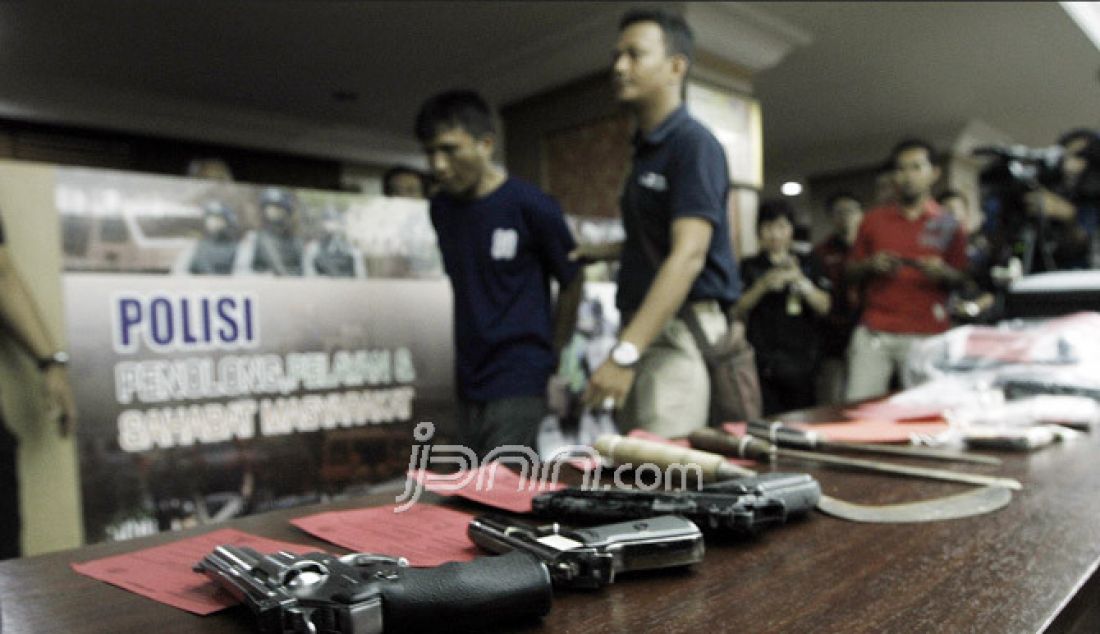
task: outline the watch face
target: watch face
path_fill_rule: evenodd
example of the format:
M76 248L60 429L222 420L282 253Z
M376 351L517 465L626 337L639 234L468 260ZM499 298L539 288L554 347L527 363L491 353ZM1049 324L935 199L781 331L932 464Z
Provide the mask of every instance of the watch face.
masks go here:
M613 362L620 366L627 367L634 365L637 362L640 355L636 347L632 344L628 342L619 342L613 349L611 355Z

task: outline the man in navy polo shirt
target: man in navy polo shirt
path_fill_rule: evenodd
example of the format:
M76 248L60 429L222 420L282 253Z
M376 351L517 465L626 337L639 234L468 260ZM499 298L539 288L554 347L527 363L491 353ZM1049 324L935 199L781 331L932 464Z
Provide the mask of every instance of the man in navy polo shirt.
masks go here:
M0 219L0 338L12 340L35 360L41 373L48 403L58 418L62 435L68 435L76 421L76 412L66 367L68 356L54 344L41 314L24 280L16 268L11 254L5 243L3 224ZM21 552L21 522L17 465L17 439L6 427L0 415L0 559L18 557Z
M660 10L632 10L623 16L613 58L613 79L618 101L632 113L637 123L632 171L625 184L621 202L626 242L606 249L581 249L573 255L577 259L621 256L617 301L625 325L609 360L593 374L585 398L590 405L621 405L620 428L638 427L668 436L681 436L707 424L710 389L706 367L691 332L677 314L684 304L695 312L711 344L729 329L725 312L739 297L740 284L731 244L726 204L730 177L724 151L712 133L690 116L683 105L684 87L694 48L692 32L680 16Z
M490 108L478 94L468 91L451 91L434 96L423 105L416 119L415 133L423 146L440 192L431 199L430 212L445 266L454 291L454 327L456 351L456 375L460 407L459 428L464 444L483 456L499 446L518 445L535 448L538 427L547 412L546 389L563 344L572 333L582 282L578 267L567 258L575 244L557 202L532 185L510 176L491 162L496 132ZM562 290L555 316L549 277L557 279Z

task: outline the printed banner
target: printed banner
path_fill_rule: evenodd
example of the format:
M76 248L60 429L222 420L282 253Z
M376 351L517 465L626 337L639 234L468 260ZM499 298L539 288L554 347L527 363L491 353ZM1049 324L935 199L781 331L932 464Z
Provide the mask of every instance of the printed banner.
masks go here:
M362 491L368 484L403 476L408 466L413 421L450 419L453 396L452 303L450 287L443 275L425 202L83 169L58 169L55 201L62 220L66 317L74 387L82 419L78 432L86 540L119 539Z

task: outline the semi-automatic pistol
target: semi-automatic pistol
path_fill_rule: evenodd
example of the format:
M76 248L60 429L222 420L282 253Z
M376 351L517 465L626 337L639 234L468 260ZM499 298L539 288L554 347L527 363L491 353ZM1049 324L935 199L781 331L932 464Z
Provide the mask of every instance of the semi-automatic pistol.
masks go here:
M648 518L659 515L672 514L685 517L707 531L737 535L752 535L768 527L784 523L791 517L804 515L814 508L821 496L820 485L812 476L802 473L766 473L755 476L712 483L697 491L652 491L632 489L605 490L599 489L566 489L537 495L532 502L533 511L538 515L578 523Z
M535 556L519 551L504 557L483 557L467 563L449 563L426 569L409 568L406 560L380 555L356 554L339 557L316 551L299 556L285 551L264 556L249 547L221 545L194 567L249 607L257 617L262 634L312 634L320 632L346 634L379 634L385 631L419 631L437 628L443 622L453 629L483 624L488 614L495 622L540 617L549 611L552 594L551 582L546 567Z
M612 583L619 573L691 565L702 560L704 549L702 534L694 523L681 517L667 515L594 527L565 529L556 523L539 526L525 525L494 513L473 519L468 528L468 534L475 544L491 552L525 551L535 556L546 565L555 584L563 587L591 589Z

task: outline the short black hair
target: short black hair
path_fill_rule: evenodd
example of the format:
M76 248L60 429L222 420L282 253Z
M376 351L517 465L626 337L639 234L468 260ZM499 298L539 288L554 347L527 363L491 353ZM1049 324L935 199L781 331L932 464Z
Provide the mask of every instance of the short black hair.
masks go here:
M969 205L969 199L964 193L959 190L950 188L945 190L936 197L937 203L943 205L947 199L958 198L962 200L965 204Z
M1077 128L1062 135L1058 143L1063 149L1072 142L1082 139L1087 140L1083 149L1079 154L1087 163L1090 169L1094 171L1100 166L1100 133L1095 130L1086 128ZM1096 180L1100 180L1097 176L1093 176L1092 179ZM1065 158L1064 155L1060 162L1064 162Z
M461 128L476 138L495 133L496 129L492 110L486 101L475 91L462 89L446 91L429 98L421 107L416 117L414 131L418 140L423 143L430 141L442 128Z
M773 222L781 218L786 218L793 228L795 224L794 215L794 210L790 203L783 199L767 199L761 202L758 209L757 220L757 231L758 235L763 225Z
M383 175L382 180L382 184L383 194L388 197L394 195L394 187L391 181L398 176L404 174L410 174L418 178L421 183L422 189L426 190L425 175L420 171L407 165L398 165L388 169Z
M1062 134L1056 143L1063 148L1075 141L1082 139L1087 140L1089 144L1100 142L1100 133L1092 129L1082 127L1072 129Z
M620 32L634 24L642 22L653 22L661 28L663 35L667 55L682 55L688 60L689 66L693 62L695 50L694 35L690 27L681 15L661 9L645 8L636 8L625 12L620 20L619 27Z
M916 138L906 138L895 145L891 151L885 165L885 170L889 171L895 169L897 165L897 160L902 153L915 149L921 149L925 150L930 163L936 167L939 163L938 158L934 148L930 143L922 139Z
M842 190L833 193L825 199L824 204L826 212L831 214L834 206L837 202L843 199L849 199L859 204L862 209L863 203L852 191L846 190Z

